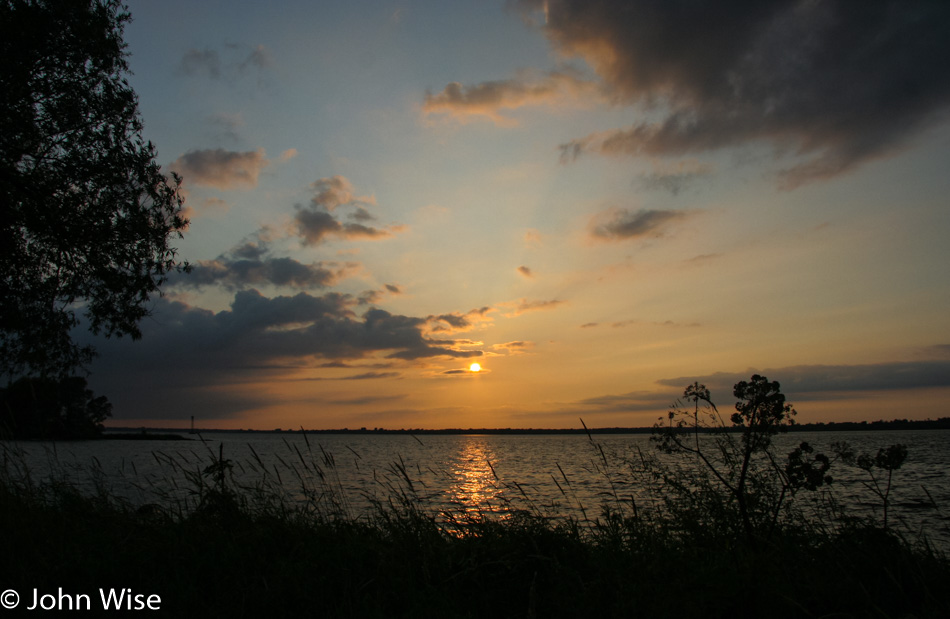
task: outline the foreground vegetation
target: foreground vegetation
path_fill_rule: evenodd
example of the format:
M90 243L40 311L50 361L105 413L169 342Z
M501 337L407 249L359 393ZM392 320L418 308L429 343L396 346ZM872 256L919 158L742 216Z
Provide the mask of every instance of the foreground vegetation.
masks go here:
M699 441L697 427L724 425L707 392L697 384L685 391L686 406L675 408L657 435L657 444L675 458L661 461L645 453L635 466L658 500L641 506L608 496L597 517L551 519L536 511L511 509L505 519L460 513L431 513L414 497L405 467L393 467L407 482L388 486L389 494L370 515L342 516L327 483L308 486L304 476L300 495L292 501L274 485L236 486L226 454L209 452L207 466L182 476L187 498L177 503L155 492L159 504L132 505L103 488L86 494L55 477L36 482L6 458L0 479L0 527L6 532L0 568L0 583L29 603L33 592L98 595L98 588L121 588L161 598L160 609L174 616L226 617L295 616L350 617L950 617L950 562L922 541L905 539L883 521L851 519L831 502L829 514L802 511L794 497L831 484L831 465L836 459L865 470L885 508L892 478L907 453L901 445L884 448L877 454L855 454L842 445L837 456L825 457L803 444L784 459L771 451L770 433L793 415L774 383L755 377L737 386L738 403L731 422L744 430ZM332 457L309 448L300 458L319 481L331 479ZM591 436L591 449L609 479L612 463ZM566 475L561 488L567 503L573 495Z
M102 496L84 498L68 487L49 486L36 495L5 485L0 490L0 524L7 533L0 568L0 581L24 595L33 588L48 592L95 593L99 587L122 587L162 597L161 608L176 616L227 617L296 616L349 617L950 617L950 568L945 560L910 546L889 530L853 525L830 533L793 527L754 548L722 532L646 526L634 519L603 518L591 529L554 524L524 513L506 522L469 522L464 535L453 535L432 518L412 509L388 510L366 520L334 520L280 507L253 510L228 496L209 494L198 511L180 519L157 511L137 510Z

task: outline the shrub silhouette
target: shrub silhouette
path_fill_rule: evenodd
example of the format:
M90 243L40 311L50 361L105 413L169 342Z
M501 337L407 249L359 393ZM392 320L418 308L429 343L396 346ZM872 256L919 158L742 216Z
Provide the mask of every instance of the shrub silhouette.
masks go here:
M741 381L734 386L733 394L738 400L728 426L711 398L710 390L704 385L695 382L684 389L683 399L692 405L691 410L678 401L670 410L666 424L656 424L654 439L662 450L671 454L689 455L699 461L701 477L692 480L693 488L679 479L671 479L682 492L707 493L699 499L705 504L706 515L718 517L727 527L734 520L739 533L753 546L759 537L771 535L778 523L787 498L800 490L814 490L833 481L828 471L832 462L823 454L817 453L804 441L781 462L775 453L772 440L775 434L794 423L795 410L787 402L778 382L754 374L749 381Z

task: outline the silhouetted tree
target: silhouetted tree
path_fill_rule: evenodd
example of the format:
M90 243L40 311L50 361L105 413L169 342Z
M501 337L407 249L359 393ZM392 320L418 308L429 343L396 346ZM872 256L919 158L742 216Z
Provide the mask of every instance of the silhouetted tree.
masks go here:
M105 396L96 397L88 387L83 377L71 377L59 380L48 378L21 378L4 389L0 389L0 438L91 438L100 434L103 428L102 424L111 414L111 405Z
M176 250L168 243L186 229L177 175L169 182L154 159L154 147L143 140L136 95L129 84L123 30L130 17L120 0L0 0L0 275L0 372L11 375L67 376L90 361L95 351L74 341L71 334L83 315L91 332L140 338L138 323L148 312L147 303L172 270L188 268L176 260Z

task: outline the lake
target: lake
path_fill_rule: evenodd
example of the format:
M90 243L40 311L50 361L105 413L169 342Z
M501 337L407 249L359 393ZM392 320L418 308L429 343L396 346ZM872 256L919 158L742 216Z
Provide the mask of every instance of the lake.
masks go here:
M490 514L505 518L514 509L530 509L551 517L570 515L581 519L598 517L604 502L629 511L646 508L662 500L663 486L648 483L642 472L643 457L657 454L648 434L593 435L593 445L586 435L420 435L395 434L205 433L202 441L174 441L2 442L4 464L15 476L28 472L35 481L57 476L91 493L100 485L134 503L187 502L194 499L190 478L199 477L219 452L230 462L235 485L281 495L289 501L309 499L323 511L357 518L373 509L373 504L405 496L435 514L473 517ZM830 456L832 442L847 441L859 452L876 453L878 448L901 442L910 451L904 466L894 474L889 519L907 535L925 534L938 546L950 552L950 430L829 432L793 432L776 437L776 453L783 456L804 440ZM849 515L880 514L880 501L864 484L871 481L865 472L838 462L832 468L834 495ZM804 492L799 496L812 501L824 495Z

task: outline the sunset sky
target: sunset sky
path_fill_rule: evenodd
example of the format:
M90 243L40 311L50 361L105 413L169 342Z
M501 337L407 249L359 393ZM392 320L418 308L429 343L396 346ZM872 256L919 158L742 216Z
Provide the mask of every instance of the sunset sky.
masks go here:
M702 3L590 0L509 3L484 1L202 2L132 0L125 36L146 132L164 169L182 174L191 226L177 247L194 270L167 283L140 340L94 340L101 357L91 366L90 386L115 404L112 425L184 427L192 414L201 428L314 428L577 427L650 425L694 379L707 384L720 407L732 406L731 384L756 372L780 382L803 422L950 416L950 3L777 1Z

